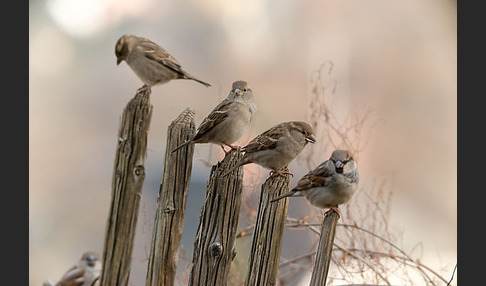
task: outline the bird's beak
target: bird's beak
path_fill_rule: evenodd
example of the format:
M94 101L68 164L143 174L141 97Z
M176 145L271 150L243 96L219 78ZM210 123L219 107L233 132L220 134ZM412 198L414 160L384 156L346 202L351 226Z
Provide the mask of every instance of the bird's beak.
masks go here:
M242 96L243 95L243 91L239 90L240 89L235 89L234 93L238 96Z
M87 262L88 265L92 267L94 266L97 259L93 256L91 255L86 258Z
M119 65L123 60L124 59L118 58L117 59L117 65Z
M337 169L342 169L344 165L341 161L337 161L336 160L335 165Z
M346 165L340 161L337 161L335 162L336 172L342 174L343 172L343 167Z
M314 134L311 134L305 138L307 142L313 143L317 142L316 141Z

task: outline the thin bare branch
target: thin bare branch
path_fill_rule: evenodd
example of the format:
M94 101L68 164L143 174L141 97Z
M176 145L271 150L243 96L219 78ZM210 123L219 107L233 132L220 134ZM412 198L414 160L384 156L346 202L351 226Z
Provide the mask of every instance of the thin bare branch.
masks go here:
M447 284L447 286L449 286L453 279L457 268L457 262L453 270L453 272L450 279Z
M334 246L340 250L345 252L349 255L360 261L366 265L378 275L387 285L391 285L391 283L379 272L382 272L378 270L372 265L368 262L366 260L343 247L335 243L334 242Z
M314 251L303 255L297 256L291 259L286 260L286 261L279 264L279 268L285 267L286 266L297 261L307 258L312 258L316 253L316 251Z

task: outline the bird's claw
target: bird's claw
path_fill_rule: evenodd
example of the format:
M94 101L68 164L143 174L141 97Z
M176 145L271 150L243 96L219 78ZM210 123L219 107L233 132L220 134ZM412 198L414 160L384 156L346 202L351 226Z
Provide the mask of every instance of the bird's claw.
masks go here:
M139 92L149 91L150 93L151 89L151 85L144 84L143 86L138 89L137 88L137 92L141 93Z
M287 170L283 169L285 170L273 170L270 172L270 176L272 177L283 176L285 177L285 175L289 175L293 177L293 174Z
M340 211L338 207L332 207L324 213L324 217L325 216L331 213L332 212L336 212L337 216L338 214L338 219L342 217L341 216Z

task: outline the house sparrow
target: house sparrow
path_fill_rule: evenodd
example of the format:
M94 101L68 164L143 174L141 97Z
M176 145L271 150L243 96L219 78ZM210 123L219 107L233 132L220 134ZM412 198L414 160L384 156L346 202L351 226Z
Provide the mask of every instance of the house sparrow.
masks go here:
M183 70L179 62L165 50L155 43L145 38L139 37L132 35L123 35L117 42L115 48L115 54L117 58L117 66L124 60L128 65L143 82L144 84L138 91L150 90L153 85L162 84L174 79L190 79L198 82L208 87L212 85L197 79Z
M180 145L171 151L174 152L183 147L191 143L212 143L219 144L224 149L224 145L228 146L232 149L238 149L231 144L240 139L249 127L256 109L256 104L251 89L245 81L235 81L229 94L220 104L216 106L206 118L202 122L198 128L194 137L190 140Z
M98 254L93 252L85 252L82 256L76 265L69 269L63 276L59 282L54 286L92 286L99 285L99 280L101 272L101 262Z
M270 201L273 202L289 196L305 196L308 201L313 205L320 208L331 208L326 213L333 210L340 216L338 205L348 202L356 190L359 180L359 171L357 165L349 151L345 150L335 150L329 159L322 163L316 168L308 173L300 179L296 187L289 192Z
M316 142L312 127L307 123L299 121L290 121L281 123L262 133L249 142L242 150L245 154L232 168L222 176L225 176L232 171L245 164L254 163L271 170L271 176L278 175L292 174L284 169L301 152L308 142L312 143Z

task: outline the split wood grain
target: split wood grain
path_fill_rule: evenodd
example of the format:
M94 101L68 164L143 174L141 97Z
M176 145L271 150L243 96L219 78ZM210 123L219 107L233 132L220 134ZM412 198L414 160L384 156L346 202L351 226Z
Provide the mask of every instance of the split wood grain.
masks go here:
M234 250L234 246L241 202L241 194L243 186L243 166L224 177L221 176L233 166L243 156L239 149L227 153L224 159L212 167L209 180L206 191L206 195L200 218L199 224L195 239L192 266L188 285L211 286L227 285L228 276L233 258L235 254Z
M102 264L102 271L100 281L100 286L128 285L131 263L131 258L142 188L145 177L145 170L144 165L147 148L147 141L153 107L150 103L150 91L143 91L136 94L128 103L123 111L118 133L117 145L112 182L111 204L106 228Z

